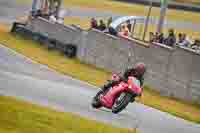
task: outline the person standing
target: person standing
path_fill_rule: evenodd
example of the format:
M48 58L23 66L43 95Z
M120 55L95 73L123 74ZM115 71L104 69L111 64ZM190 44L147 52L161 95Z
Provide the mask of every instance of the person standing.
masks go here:
M127 27L130 33L131 33L132 29L132 25L130 21L131 20L127 20L126 24L127 22Z
M100 20L100 23L98 27L99 30L102 31L106 30L106 25L103 20Z
M168 46L173 47L176 43L176 37L174 31L174 29L170 29L169 32L169 34L165 41L165 44Z
M90 23L90 27L96 29L98 28L97 20L94 18L92 18Z
M107 27L110 27L110 23L111 24L113 20L112 21L112 17L110 17L107 22Z

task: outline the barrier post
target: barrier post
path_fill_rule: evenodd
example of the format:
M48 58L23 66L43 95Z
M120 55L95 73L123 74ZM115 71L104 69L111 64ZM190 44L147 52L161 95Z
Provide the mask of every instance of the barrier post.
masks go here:
M160 17L158 23L157 32L160 33L162 32L164 23L165 22L165 18L168 6L168 4L170 0L161 0L161 4Z

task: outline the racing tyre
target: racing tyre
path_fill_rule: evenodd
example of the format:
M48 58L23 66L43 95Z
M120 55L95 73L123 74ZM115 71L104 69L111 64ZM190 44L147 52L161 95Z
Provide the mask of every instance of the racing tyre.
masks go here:
M92 100L92 107L94 108L98 108L102 107L100 100L100 95L104 93L103 92L101 89Z
M127 107L127 106L131 101L133 99L133 95L131 93L127 92L124 92L120 94L116 99L112 108L112 112L115 114L119 113L120 112Z

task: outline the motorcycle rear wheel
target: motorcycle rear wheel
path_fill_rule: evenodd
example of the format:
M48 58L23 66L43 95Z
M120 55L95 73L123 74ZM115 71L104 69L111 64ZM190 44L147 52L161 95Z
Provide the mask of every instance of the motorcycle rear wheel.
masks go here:
M98 108L102 107L102 105L100 101L100 95L104 93L103 92L101 89L92 100L92 104L91 104L93 108Z
M119 113L120 112L127 107L127 106L133 99L133 95L131 93L127 92L124 92L120 94L116 99L112 108L112 112L115 114Z

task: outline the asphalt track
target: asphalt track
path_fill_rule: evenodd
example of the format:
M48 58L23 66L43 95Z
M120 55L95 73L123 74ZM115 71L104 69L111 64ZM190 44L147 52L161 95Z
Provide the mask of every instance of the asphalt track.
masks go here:
M4 46L0 45L0 94L8 96L14 96L23 100L29 101L33 103L51 107L60 111L71 112L82 116L88 118L100 121L106 123L111 124L115 126L127 128L133 128L137 127L141 133L178 133L176 132L185 133L200 133L200 125L189 122L175 117L168 114L146 106L138 103L129 104L128 108L121 113L117 115L113 114L108 110L104 109L98 110L92 109L90 105L92 98L98 90L97 88L80 81L71 78L67 76L62 75L50 69L43 65L35 63L21 55L18 54L9 49L5 48Z

